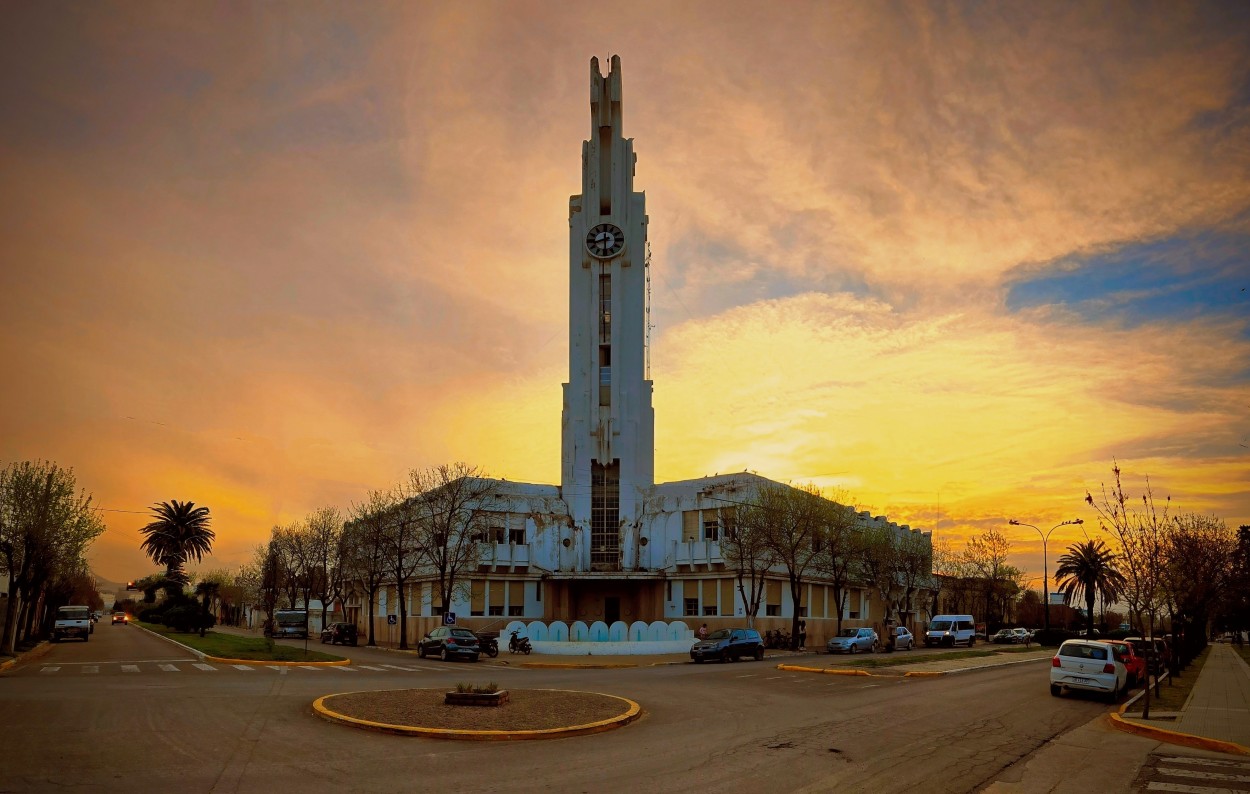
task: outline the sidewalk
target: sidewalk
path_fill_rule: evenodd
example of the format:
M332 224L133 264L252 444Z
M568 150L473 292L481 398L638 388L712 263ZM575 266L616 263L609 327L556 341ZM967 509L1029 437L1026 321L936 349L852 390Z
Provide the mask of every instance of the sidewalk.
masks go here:
M1216 643L1210 646L1210 653L1178 717L1170 720L1145 720L1125 714L1120 716L1123 721L1135 726L1146 726L1167 731L1241 745L1250 755L1250 667L1233 648L1226 644Z

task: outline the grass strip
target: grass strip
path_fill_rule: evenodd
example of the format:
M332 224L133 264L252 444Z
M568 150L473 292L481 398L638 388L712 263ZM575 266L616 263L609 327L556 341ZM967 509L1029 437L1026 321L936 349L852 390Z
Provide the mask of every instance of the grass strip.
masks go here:
M203 638L197 633L178 633L162 625L135 621L142 627L214 657L260 661L309 662L341 661L344 657L311 650L306 653L302 648L278 644L271 639L224 634L208 631Z
M1010 654L1032 652L1043 649L1035 646L1030 648L1023 647L988 650L969 650L920 655L873 657L868 657L840 663L849 666L869 668L881 668L950 660L982 658L990 657L1002 654Z

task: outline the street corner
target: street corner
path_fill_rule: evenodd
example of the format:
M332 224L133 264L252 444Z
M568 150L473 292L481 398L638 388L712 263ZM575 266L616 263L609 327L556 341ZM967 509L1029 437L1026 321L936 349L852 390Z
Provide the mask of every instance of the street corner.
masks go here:
M1121 731L1167 743L1202 750L1242 756L1250 756L1250 747L1227 741L1194 735L1160 727L1137 718L1124 716L1124 706L1118 710L1110 713L1106 716L1111 726Z
M30 649L19 653L15 656L7 659L0 663L0 673L5 672L21 664L38 659L47 653L51 649L52 645L49 641L42 641Z

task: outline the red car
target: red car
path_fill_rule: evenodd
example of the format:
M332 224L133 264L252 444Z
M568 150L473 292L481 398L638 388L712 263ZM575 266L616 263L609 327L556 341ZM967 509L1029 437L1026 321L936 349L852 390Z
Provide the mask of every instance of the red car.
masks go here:
M1128 687L1135 687L1146 680L1146 658L1138 654L1133 644L1129 642L1117 640L1104 641L1113 647L1116 660L1122 662L1125 666L1127 671Z

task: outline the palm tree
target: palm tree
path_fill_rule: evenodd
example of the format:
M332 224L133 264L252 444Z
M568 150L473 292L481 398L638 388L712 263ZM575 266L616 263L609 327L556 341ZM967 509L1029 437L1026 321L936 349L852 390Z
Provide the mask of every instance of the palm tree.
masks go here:
M1099 594L1105 600L1114 602L1123 591L1126 585L1125 579L1115 566L1117 556L1100 539L1079 542L1069 547L1068 551L1058 559L1059 565L1055 572L1058 587L1070 599L1084 597L1087 607L1087 637L1093 638L1094 603Z
M215 534L209 527L211 520L207 507L197 507L192 503L173 500L152 506L153 521L140 530L146 536L140 547L158 564L166 567L168 578L184 585L189 580L183 568L188 559L193 558L198 562L206 554L210 553Z

